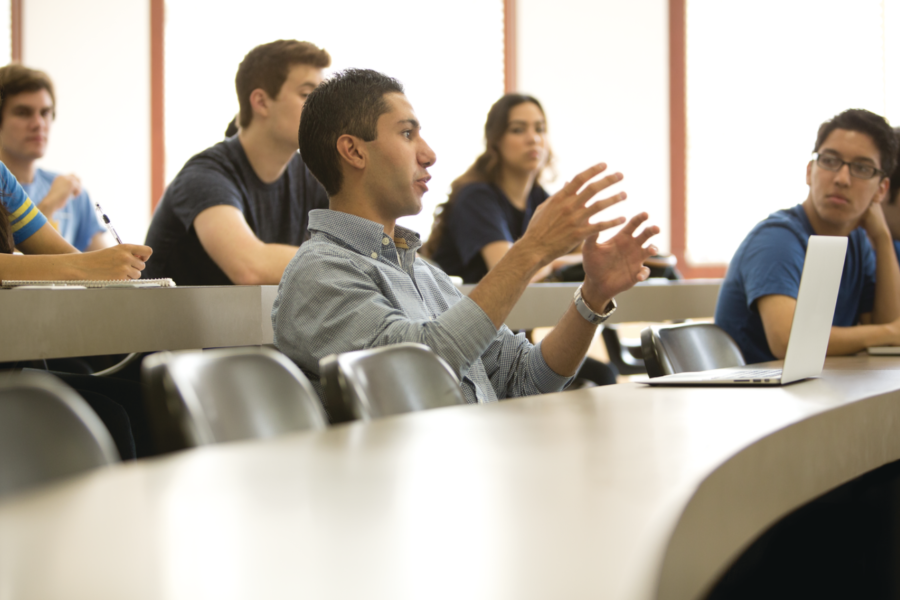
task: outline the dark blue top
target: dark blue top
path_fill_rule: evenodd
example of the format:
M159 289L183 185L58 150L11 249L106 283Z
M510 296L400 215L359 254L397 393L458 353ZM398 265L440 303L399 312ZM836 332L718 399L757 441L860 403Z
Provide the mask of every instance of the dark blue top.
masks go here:
M776 360L769 348L756 302L760 297L774 294L797 297L809 236L815 233L801 204L790 209L777 211L755 226L738 248L731 262L720 292L716 308L715 323L730 334L739 345L748 363ZM861 314L871 312L874 301L875 279L875 255L864 230L859 227L850 234L833 322L834 326L852 326L857 324Z
M513 243L524 235L536 207L550 196L540 185L534 185L529 194L525 210L521 211L514 206L499 187L486 183L472 183L460 191L445 217L446 221L444 232L437 249L432 258L446 273L462 277L465 283L478 283L489 271L481 253L482 248L493 242L506 241Z

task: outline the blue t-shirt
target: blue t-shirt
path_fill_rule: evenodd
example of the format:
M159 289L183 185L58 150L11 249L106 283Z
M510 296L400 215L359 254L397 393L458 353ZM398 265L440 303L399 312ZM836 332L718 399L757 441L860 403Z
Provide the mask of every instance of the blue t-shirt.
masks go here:
M80 251L85 251L93 238L98 233L106 231L105 227L98 220L91 201L86 191L82 190L81 194L72 198L60 209L55 212L49 221L58 231L62 237ZM58 174L37 168L32 184L21 184L26 193L38 204L44 199L49 191L53 181Z
M809 236L815 233L801 204L790 209L777 211L755 226L738 248L730 264L718 298L714 322L731 335L740 347L747 363L776 360L769 347L755 301L762 297L773 294L797 297ZM848 244L833 322L834 326L846 327L856 325L861 314L871 312L874 302L875 280L875 255L864 230L859 227L848 236Z
M521 211L512 205L503 191L495 185L486 183L473 183L463 188L458 194L446 216L446 223L443 235L432 258L446 273L462 277L465 283L477 283L487 274L488 268L481 254L481 249L492 242L505 241L513 243L524 235L535 209L548 198L547 192L538 185L534 185L529 194L525 210Z
M6 166L0 163L0 197L9 215L10 224L13 235L14 244L18 245L36 233L48 221L32 202Z

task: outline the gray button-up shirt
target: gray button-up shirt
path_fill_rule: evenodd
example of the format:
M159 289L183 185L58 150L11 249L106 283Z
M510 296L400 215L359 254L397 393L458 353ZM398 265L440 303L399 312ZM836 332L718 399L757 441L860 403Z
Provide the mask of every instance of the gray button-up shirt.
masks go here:
M321 396L318 360L330 354L405 342L423 343L448 362L460 377L463 394L470 404L561 390L570 378L557 375L546 363L538 346L531 345L523 334L514 335L504 324L498 331L480 307L458 291L445 273L416 256L421 243L418 234L397 225L394 235L404 240L408 248L399 248L378 223L333 210L313 210L310 214L311 239L303 244L284 272L272 313L275 345L305 372Z

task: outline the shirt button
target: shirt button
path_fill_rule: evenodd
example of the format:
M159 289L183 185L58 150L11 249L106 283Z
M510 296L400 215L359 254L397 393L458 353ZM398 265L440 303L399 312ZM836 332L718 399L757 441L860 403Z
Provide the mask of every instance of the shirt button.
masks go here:
M371 254L371 258L376 259L378 258L378 253L376 252L372 252Z
M390 242L389 238L388 237L384 237L382 241L383 246L387 246Z

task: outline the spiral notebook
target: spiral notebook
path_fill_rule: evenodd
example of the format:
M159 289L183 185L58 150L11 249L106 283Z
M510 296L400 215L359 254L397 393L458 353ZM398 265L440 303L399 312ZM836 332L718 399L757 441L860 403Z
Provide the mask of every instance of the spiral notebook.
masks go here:
M175 281L168 278L155 279L115 280L98 280L0 280L0 287L5 289L18 288L25 288L29 289L42 288L56 289L65 288L138 288L161 287L176 287Z

